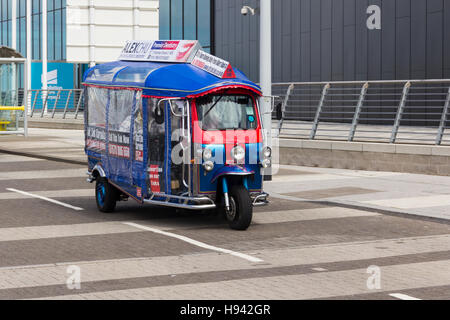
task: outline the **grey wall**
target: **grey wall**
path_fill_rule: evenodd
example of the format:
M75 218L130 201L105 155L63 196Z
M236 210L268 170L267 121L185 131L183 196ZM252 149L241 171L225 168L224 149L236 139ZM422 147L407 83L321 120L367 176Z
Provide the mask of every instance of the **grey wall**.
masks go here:
M273 13L273 82L302 81L371 80L389 79L450 78L450 0L272 0ZM239 11L244 4L257 8L259 0L215 0L215 54L228 60L243 71L254 81L259 81L259 16L242 16ZM374 3L382 8L382 30L368 30L366 26L367 15L366 8Z

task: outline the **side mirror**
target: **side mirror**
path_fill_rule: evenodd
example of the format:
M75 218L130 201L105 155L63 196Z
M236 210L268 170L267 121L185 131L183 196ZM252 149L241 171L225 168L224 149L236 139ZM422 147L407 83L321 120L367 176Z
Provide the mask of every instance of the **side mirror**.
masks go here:
M164 123L164 113L163 108L159 105L155 108L154 113L155 122L160 125Z
M280 121L281 119L282 121L283 115L282 108L282 104L281 102L277 104L275 108L276 114L276 120Z

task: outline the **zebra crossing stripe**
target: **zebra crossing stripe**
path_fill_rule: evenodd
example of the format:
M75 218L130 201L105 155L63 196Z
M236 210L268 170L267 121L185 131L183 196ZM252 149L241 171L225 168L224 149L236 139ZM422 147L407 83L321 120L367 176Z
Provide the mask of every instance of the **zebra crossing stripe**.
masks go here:
M6 190L28 196L36 198L50 202L58 205L72 209L77 211L81 211L85 209L79 207L73 206L69 204L42 196L15 189L11 188L7 188Z

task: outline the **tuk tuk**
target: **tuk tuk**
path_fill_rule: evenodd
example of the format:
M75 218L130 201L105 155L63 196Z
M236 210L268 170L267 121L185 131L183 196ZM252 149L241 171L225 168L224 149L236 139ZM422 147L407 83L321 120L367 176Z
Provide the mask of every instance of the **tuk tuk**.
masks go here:
M113 212L117 201L126 200L130 197L139 203L194 210L217 210L224 215L232 229L245 230L251 224L253 207L268 204L268 194L263 191L264 169L271 166L271 149L264 145L261 116L258 99L262 95L259 86L252 82L240 71L225 61L201 50L197 41L128 41L118 61L97 65L86 71L83 84L85 88L85 149L88 159L88 182L95 182L95 195L98 209L103 212Z

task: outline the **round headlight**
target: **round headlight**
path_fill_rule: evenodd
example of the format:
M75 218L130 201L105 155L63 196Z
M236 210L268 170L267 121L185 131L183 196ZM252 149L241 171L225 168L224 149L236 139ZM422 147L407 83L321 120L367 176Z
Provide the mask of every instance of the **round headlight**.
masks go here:
M269 168L271 165L271 160L269 159L264 159L261 163L262 167L265 168Z
M209 172L210 171L212 171L214 167L214 163L211 161L208 161L204 162L203 166L205 170Z
M263 154L265 158L270 158L272 154L272 149L269 147L267 147L263 149Z
M212 158L212 150L208 148L205 148L203 151L203 158L204 160L208 160Z
M231 155L233 158L234 159L238 161L244 159L245 157L245 149L241 146L235 146L231 151Z

